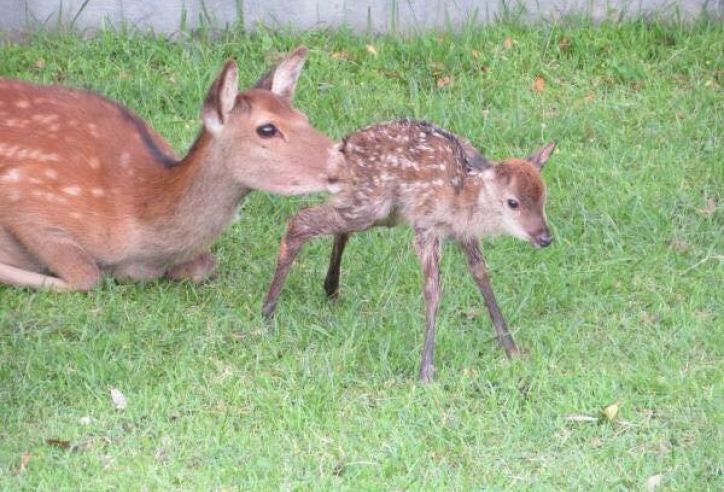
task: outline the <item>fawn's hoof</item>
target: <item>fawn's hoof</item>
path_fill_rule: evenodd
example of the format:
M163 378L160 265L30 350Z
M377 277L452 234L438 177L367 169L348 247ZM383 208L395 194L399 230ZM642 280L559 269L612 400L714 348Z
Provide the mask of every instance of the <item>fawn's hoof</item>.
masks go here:
M263 319L267 320L271 320L273 318L275 309L275 305L273 304L270 305L266 304L262 307L262 315Z
M426 384L433 382L433 376L435 369L433 365L429 365L421 367L420 372L420 376L419 378L421 383Z
M325 281L324 286L325 293L327 298L330 300L337 300L339 297L339 289L338 285L334 285Z
M528 355L528 351L522 348L515 346L511 348L506 350L506 352L508 356L508 358L512 359L523 358L527 356Z

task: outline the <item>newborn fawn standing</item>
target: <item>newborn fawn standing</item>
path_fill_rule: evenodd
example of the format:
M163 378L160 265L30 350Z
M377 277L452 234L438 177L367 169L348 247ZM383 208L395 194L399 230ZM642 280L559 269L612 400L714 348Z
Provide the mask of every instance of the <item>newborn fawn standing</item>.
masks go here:
M342 253L350 233L379 225L393 225L402 219L414 227L414 246L423 270L426 311L426 329L420 369L420 379L425 383L432 379L435 321L439 299L439 260L441 239L453 238L465 253L470 271L484 297L497 337L509 357L518 352L494 297L479 243L479 236L507 233L541 247L549 245L553 239L548 228L544 211L545 187L539 172L556 145L548 143L524 159L509 158L497 163L489 162L468 143L428 123L402 120L367 127L346 137L340 147L345 160L339 171L336 194L326 203L299 211L289 222L281 243L276 270L263 305L264 317L272 315L285 278L293 261L303 244L312 237L324 234L335 234L335 239L324 289L329 297L337 297Z
M169 145L145 123L122 106L90 92L55 86L43 86L16 80L0 79L0 282L23 287L87 290L99 282L101 269L120 279L187 278L200 282L209 276L216 263L208 248L232 218L241 199L252 189L291 194L325 190L335 144L310 126L305 116L291 107L291 98L304 61L305 49L300 47L265 75L253 87L238 94L238 72L234 61L228 61L210 88L202 109L203 127L185 158L177 161Z

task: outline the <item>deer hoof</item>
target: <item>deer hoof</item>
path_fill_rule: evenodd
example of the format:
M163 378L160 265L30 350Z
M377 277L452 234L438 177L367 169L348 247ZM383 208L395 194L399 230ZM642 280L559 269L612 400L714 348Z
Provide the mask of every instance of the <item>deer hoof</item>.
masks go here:
M421 367L420 372L420 382L424 384L430 384L433 380L433 375L435 370L433 365L427 365Z
M509 358L513 359L522 358L526 357L528 355L528 351L519 347L515 346L511 348L506 350L506 352Z

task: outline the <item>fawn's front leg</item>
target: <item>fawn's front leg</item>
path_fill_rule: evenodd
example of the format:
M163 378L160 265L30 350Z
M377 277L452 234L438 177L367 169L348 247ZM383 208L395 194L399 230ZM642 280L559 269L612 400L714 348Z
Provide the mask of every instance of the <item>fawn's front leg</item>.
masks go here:
M504 348L508 357L512 357L519 354L519 350L508 330L507 325L498 305L490 283L484 258L477 239L473 238L459 240L459 244L466 256L470 272L477 284L486 304L499 342Z
M421 356L420 373L420 380L424 383L432 382L434 369L433 360L435 329L435 322L438 309L440 285L439 280L439 266L440 244L439 238L432 231L421 229L415 229L414 243L416 252L420 262L423 275L423 293L425 301L426 315L426 325L423 350Z
M336 299L339 294L339 281L342 255L350 235L349 233L340 233L335 235L333 245L328 271L324 282L324 286L327 297L331 299Z

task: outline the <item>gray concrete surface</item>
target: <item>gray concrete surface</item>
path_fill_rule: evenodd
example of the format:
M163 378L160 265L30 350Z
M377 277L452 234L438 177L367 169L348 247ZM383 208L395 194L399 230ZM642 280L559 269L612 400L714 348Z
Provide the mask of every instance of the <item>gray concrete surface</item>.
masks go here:
M161 33L175 33L182 29L195 29L203 26L220 28L241 22L246 30L262 24L270 27L289 26L298 29L345 26L358 30L410 32L419 29L457 27L467 22L486 23L511 13L530 20L558 18L571 13L586 15L598 20L640 16L659 15L692 19L704 13L720 18L724 12L724 0L439 0L82 0L0 0L0 31L7 34L20 33L41 28L52 29L62 26L84 31L110 26L119 26L124 23Z

